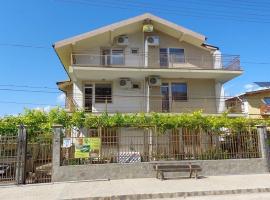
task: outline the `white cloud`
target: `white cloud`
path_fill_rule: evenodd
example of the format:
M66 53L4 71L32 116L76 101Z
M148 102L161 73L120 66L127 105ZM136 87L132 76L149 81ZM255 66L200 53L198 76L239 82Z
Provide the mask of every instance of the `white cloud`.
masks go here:
M57 103L64 103L66 98L66 95L63 93L58 96L57 97Z
M48 112L52 109L54 108L54 107L47 105L49 106L42 107L38 107L34 108L34 110L45 111L43 112Z

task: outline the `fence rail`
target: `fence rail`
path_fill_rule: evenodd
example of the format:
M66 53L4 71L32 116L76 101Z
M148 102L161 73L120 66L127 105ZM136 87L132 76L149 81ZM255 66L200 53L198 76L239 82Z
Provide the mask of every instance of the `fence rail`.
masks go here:
M120 163L127 163L146 162L166 160L207 160L230 159L259 158L261 155L259 144L259 137L256 130L242 131L235 133L227 131L220 135L210 131L204 131L200 129L194 130L183 128L169 130L164 134L159 134L153 129L123 128L101 128L97 129L90 129L81 134L80 132L67 134L62 138L65 144L61 146L61 165L68 165L93 164Z

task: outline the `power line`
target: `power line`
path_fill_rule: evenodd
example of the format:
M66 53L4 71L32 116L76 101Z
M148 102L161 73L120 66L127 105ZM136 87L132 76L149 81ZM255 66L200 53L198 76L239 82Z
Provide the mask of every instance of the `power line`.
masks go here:
M183 10L183 8L186 12L187 10L191 11L195 11L194 10L198 13L202 13L203 12L198 12L198 10L199 9L199 11L203 11L211 12L211 14L216 14L220 15L220 12L215 12L215 10L211 9L204 8L203 10L200 8L196 8L197 9L196 11L194 6L190 7L183 7L182 0L181 2L181 7L179 7L175 5L170 5L175 9L168 9L172 11L176 11ZM158 7L153 7L153 4L146 2L140 2L136 1L136 2L130 0L126 0L123 2L124 1L120 1L121 4L125 3L127 6L128 4L126 3L131 3L132 4L129 6L137 5L152 8L156 8L161 9ZM255 16L268 17L270 16L269 14L265 15L266 14L251 13L245 13L245 16ZM237 17L240 15L232 15L232 13L230 14L224 15L224 14L221 16ZM158 4L163 8L169 7L168 6L168 4ZM105 2L106 4L106 0L99 0ZM190 5L190 2L187 3ZM88 0L84 0L86 1ZM208 3L207 4L208 6Z
M52 106L56 107L58 106L63 107L63 105L55 105L42 103L38 103L24 102L10 101L0 101L0 103L9 104L13 104L24 105L28 105L43 106Z
M13 87L17 88L15 87L22 88L39 88L48 89L57 90L59 89L55 87L55 88L43 86L36 86L22 85L7 84L0 84L0 87Z
M243 19L240 18L240 16L232 16L226 15L214 14L207 12L204 13L192 10L193 11L191 12L196 14L191 14L190 12L187 14L183 13L188 11L185 8L180 14L179 10L175 10L162 8L163 9L159 8L148 7L136 5L127 5L129 4L121 5L115 5L107 3L101 2L95 2L85 1L63 0L54 0L56 1L68 3L73 3L77 4L90 5L98 7L106 7L126 10L132 8L130 7L135 7L139 10L143 10L144 12L147 8L148 9L169 14L177 14L177 15L181 14L181 16L202 17L207 18L209 19L208 15L212 15L216 18L210 18L211 19L215 19L232 20L241 22L245 22L264 23L270 23L270 19L266 19L250 18L246 17Z
M30 90L16 89L4 88L0 88L0 91L20 92L32 93L36 93L53 94L62 94L64 93L60 91L58 92L47 91L41 90ZM225 100L229 98L236 97L234 96L228 96L220 97L210 96L206 96L202 97L202 95L193 95L189 97L188 98L188 99L193 100L195 99L200 100L214 100L216 99ZM144 98L148 96L144 95L103 95L96 95L96 97L101 98L115 97L126 98ZM73 99L80 100L85 98L81 96L83 94L79 93L68 92L67 95L79 95L76 97ZM161 95L151 95L151 97L161 97ZM248 98L255 99L261 99L263 98L254 97L250 97ZM90 96L93 98L94 98L92 95Z
M44 49L52 49L47 46L41 46L35 45L37 46L33 45L24 44L14 43L0 43L0 46L16 47L29 48Z

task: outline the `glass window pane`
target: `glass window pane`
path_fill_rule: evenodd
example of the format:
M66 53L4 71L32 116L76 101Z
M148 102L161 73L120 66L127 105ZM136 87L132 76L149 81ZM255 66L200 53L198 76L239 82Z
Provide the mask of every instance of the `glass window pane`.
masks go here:
M163 67L167 67L168 65L168 59L167 48L160 48L160 66Z
M170 58L172 63L183 63L185 62L184 49L174 48L170 48L169 50Z
M112 52L112 61L111 61L113 65L123 65L124 63L124 54L123 49L113 49Z
M177 101L187 100L187 84L185 83L172 83L171 86L172 96L172 100Z
M96 84L95 87L95 102L98 103L106 103L106 99L108 104L112 102L112 89L111 84Z
M264 100L265 104L270 105L270 97L265 97Z

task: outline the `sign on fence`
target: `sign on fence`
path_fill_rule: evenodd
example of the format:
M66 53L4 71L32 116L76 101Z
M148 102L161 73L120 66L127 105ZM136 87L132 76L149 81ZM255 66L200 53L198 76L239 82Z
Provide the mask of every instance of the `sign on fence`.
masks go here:
M98 137L92 137L90 138L76 138L75 145L75 158L87 158L91 155L88 153L92 152L95 153L99 153L101 145L101 139Z

